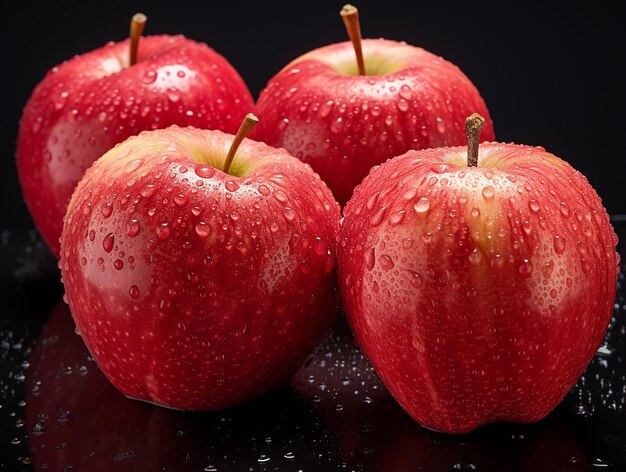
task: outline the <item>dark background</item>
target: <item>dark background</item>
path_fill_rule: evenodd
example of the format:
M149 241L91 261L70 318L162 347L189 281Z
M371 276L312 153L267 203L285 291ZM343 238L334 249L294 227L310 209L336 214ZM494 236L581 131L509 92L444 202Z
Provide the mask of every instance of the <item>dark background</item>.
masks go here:
M439 54L461 67L480 90L491 111L498 140L543 146L587 175L611 213L626 213L626 202L621 185L626 175L626 130L625 105L626 19L624 3L578 2L558 4L523 2L501 2L491 5L476 1L452 2L420 2L359 1L363 36L404 40ZM223 1L109 2L49 2L38 5L24 0L11 6L18 14L9 14L5 1L1 14L2 29L1 101L0 227L12 229L33 227L21 197L14 164L15 140L21 111L32 90L48 69L65 59L127 36L130 16L140 10L149 16L145 34L179 33L207 43L231 61L256 96L271 76L290 60L313 48L345 39L345 30L338 14L343 2L326 1L254 2Z

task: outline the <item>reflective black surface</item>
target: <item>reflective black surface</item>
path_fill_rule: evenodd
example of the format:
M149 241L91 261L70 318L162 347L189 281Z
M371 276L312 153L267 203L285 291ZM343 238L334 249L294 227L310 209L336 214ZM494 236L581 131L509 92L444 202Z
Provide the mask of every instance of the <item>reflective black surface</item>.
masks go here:
M491 425L465 436L444 435L421 428L394 402L354 344L344 320L340 317L330 335L296 375L291 385L253 402L226 411L209 413L188 413L173 411L126 399L101 374L75 331L69 310L63 302L55 262L33 233L12 234L0 233L0 443L0 470L175 471L245 471L249 470L310 471L343 470L368 471L548 471L626 470L626 307L624 275L620 275L614 318L604 343L577 386L548 418L535 425ZM620 253L626 256L626 218L613 219L620 239Z

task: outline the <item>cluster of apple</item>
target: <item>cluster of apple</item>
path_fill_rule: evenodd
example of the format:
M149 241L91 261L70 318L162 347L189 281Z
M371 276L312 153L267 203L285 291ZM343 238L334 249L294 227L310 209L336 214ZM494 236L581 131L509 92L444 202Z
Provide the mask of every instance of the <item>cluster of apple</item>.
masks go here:
M286 382L330 327L342 299L348 321L362 349L399 404L420 424L441 431L461 433L493 421L535 422L550 412L577 380L600 343L611 317L616 287L617 239L600 199L582 174L542 148L492 142L495 134L487 109L476 88L456 66L422 49L390 40L361 40L357 9L347 5L341 12L351 41L316 49L292 61L271 79L255 105L242 79L224 58L203 44L177 36L141 37L145 16L133 17L130 39L75 58L54 68L36 88L24 111L18 139L17 162L24 195L39 230L59 259L67 297L80 334L104 374L127 396L174 408L196 410L223 408L250 399Z

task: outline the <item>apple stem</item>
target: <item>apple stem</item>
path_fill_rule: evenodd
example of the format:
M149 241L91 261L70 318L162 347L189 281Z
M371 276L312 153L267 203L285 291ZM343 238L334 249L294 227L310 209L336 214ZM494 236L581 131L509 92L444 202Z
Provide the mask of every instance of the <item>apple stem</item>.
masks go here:
M242 141L258 122L259 120L254 114L248 113L242 122L229 149L223 168L223 172L228 174L234 159L236 153Z
M465 131L468 143L467 146L468 152L467 157L468 167L476 167L478 164L478 156L480 137L481 130L485 120L479 113L474 113L465 120Z
M352 5L346 3L343 7L340 13L347 31L349 37L353 45L355 51L358 67L359 75L366 75L365 67L361 42L361 33L358 9Z
M145 14L141 13L136 13L131 20L129 37L130 35L130 54L129 63L131 66L137 63L137 59L139 41L144 29L147 18Z

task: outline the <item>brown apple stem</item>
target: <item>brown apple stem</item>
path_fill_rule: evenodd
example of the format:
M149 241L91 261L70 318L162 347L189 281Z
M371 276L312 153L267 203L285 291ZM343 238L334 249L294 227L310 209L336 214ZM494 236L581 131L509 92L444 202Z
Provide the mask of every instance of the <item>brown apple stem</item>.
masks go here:
M130 50L129 63L131 66L137 63L137 59L139 41L143 32L147 18L143 13L137 13L131 18L129 38L130 36Z
M245 117L241 124L229 149L223 168L223 173L229 173L230 168L234 160L235 155L242 141L258 122L259 120L254 114L248 113Z
M465 120L465 131L467 139L468 158L467 156L468 167L476 167L478 164L478 154L481 130L485 120L479 113L474 113Z
M352 5L346 3L343 7L340 13L347 31L349 37L353 45L355 51L358 67L359 75L366 75L365 67L362 49L360 23L358 9Z

